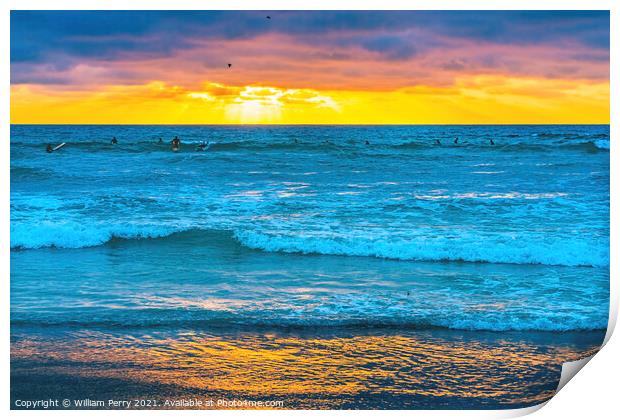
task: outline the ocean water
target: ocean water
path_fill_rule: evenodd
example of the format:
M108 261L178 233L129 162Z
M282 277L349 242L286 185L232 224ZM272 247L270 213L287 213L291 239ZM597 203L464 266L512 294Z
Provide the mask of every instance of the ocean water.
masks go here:
M607 326L609 278L609 126L26 126L11 126L11 317L13 325L204 325L338 326L347 325L433 327L473 330L533 330L556 331L603 329ZM177 134L182 140L182 151L173 153L168 142ZM68 142L64 148L48 155L44 145ZM202 140L210 143L206 151L194 150ZM119 144L109 144L113 135Z
M609 304L609 126L15 126L11 126L11 392L14 409L17 399L111 399L220 398L280 399L287 408L506 408L533 405L549 399L556 390L562 363L592 354L601 343L607 323ZM168 142L174 136L181 137L182 150L173 153ZM65 148L46 154L45 145L66 142ZM210 142L206 151L195 150L202 141Z

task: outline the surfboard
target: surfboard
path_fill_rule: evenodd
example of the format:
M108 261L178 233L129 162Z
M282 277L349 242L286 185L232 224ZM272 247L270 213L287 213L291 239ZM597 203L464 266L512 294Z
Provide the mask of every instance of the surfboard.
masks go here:
M64 142L56 146L52 149L54 151L58 150L67 144Z

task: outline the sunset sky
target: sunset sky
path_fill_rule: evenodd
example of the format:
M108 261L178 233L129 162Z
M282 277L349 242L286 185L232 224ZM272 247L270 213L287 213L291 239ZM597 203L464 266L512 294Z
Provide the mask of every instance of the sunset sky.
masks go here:
M459 11L451 12L371 12L275 11L268 12L96 11L12 11L11 16L11 123L194 124L262 123L273 124L448 124L550 123L609 123L609 12L522 12Z

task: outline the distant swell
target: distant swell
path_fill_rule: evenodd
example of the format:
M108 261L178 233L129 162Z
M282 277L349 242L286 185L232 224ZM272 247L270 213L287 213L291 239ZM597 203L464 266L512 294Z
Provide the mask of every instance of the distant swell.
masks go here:
M347 152L358 152L380 150L398 150L432 148L442 147L447 148L487 148L492 147L498 150L539 150L563 148L582 149L586 151L609 150L610 146L609 136L603 134L585 135L541 134L533 137L515 136L506 136L493 139L495 144L491 145L489 139L477 139L473 140L461 139L458 144L454 144L450 139L427 139L423 138L397 143L385 143L379 140L371 139L367 145L363 140L355 141L308 140L304 139L268 142L251 140L233 141L211 141L204 150L197 151L197 146L204 143L200 141L186 141L182 143L181 152L215 152L254 151L298 151L334 152L338 153ZM171 146L167 143L159 144L153 141L135 140L129 140L112 146L109 142L87 141L67 141L67 145L62 149L63 153L76 149L91 152L122 152L126 153L159 152L169 152ZM45 144L40 144L28 142L11 142L12 148L23 147L45 149ZM440 144L435 143L439 140Z
M586 238L556 239L551 241L538 238L510 238L499 236L483 236L467 235L456 237L384 238L363 237L353 235L328 237L324 236L272 234L252 230L220 231L150 225L111 225L85 226L74 223L54 223L45 222L35 226L11 223L11 248L22 249L50 247L67 248L80 248L102 245L114 239L144 239L165 237L169 240L184 240L169 235L190 230L205 243L222 243L222 237L233 239L248 248L272 252L371 257L415 261L456 261L471 262L605 267L609 265L609 244L590 241Z

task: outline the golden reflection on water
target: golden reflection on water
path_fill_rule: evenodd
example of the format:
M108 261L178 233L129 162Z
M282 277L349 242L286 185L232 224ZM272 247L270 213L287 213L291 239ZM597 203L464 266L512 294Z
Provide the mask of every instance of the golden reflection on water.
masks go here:
M302 337L289 335L250 333L216 335L188 332L165 336L142 334L126 335L87 331L81 331L53 339L29 336L12 342L12 360L54 361L45 369L68 375L87 377L120 378L148 384L168 385L249 396L302 396L307 399L330 397L336 406L338 400L376 393L388 394L395 398L450 398L490 400L507 404L536 403L550 398L559 376L561 362L579 359L594 351L594 347L577 349L568 345L544 345L535 341L485 340L464 339L458 336L438 337L432 334L368 334L320 337Z

